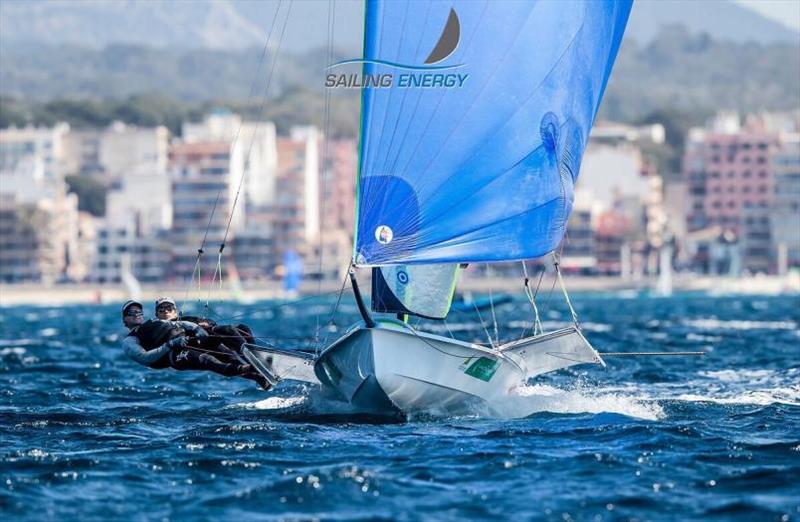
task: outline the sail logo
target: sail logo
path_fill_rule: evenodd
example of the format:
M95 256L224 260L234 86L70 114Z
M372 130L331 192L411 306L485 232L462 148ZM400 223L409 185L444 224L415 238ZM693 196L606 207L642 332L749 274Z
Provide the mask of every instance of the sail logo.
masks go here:
M334 63L326 68L330 70L349 64L372 64L375 71L379 67L411 72L361 73L346 74L328 73L325 79L325 88L461 88L469 77L468 73L446 71L463 68L466 64L441 65L441 63L452 55L460 44L461 24L455 9L451 8L445 25L439 38L422 65L408 64L376 59L349 59Z
M393 238L393 232L391 228L385 225L381 225L375 229L375 237L378 242L385 245L391 242Z
M398 282L403 285L408 284L409 280L409 276L408 276L407 272L403 271L404 270L399 270L397 273L396 277Z

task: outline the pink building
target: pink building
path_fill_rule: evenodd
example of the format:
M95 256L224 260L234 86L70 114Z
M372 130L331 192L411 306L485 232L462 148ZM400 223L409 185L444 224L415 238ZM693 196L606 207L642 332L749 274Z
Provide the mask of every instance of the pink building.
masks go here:
M332 140L328 145L328 160L324 171L325 179L323 184L324 194L323 214L321 226L325 230L344 230L352 237L355 208L357 164L356 140Z
M778 136L754 125L743 128L735 128L709 130L695 129L690 132L684 157L683 172L687 185L688 206L687 227L689 232L716 227L723 233L736 238L743 267L750 270L767 271L770 267L769 214L774 194L774 182L770 159L778 145Z

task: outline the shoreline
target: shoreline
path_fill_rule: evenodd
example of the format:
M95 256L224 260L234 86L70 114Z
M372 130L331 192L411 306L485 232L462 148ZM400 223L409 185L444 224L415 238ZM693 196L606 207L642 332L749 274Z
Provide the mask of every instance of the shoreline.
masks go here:
M144 285L137 297L146 302L166 294L180 301L197 299L215 301L226 301L246 303L263 300L278 299L289 299L321 293L337 292L341 287L341 281L314 282L310 281L302 284L298 293L287 293L278 282L245 285L241 288L217 287L210 290L207 284L187 292L186 286L174 285ZM38 284L0 284L0 307L27 305L109 304L122 302L131 297L131 292L123 285L66 284L49 286ZM767 295L800 294L800 274L795 273L785 276L756 276L745 278L715 277L675 275L672 289L676 292L705 292L711 295ZM589 277L567 276L564 283L571 294L613 292L623 295L656 295L657 278L643 278L639 280L624 280L618 277ZM488 293L495 292L524 294L522 280L506 278L467 278L459 281L458 290L462 292ZM553 283L551 275L545 275L542 287L548 290Z

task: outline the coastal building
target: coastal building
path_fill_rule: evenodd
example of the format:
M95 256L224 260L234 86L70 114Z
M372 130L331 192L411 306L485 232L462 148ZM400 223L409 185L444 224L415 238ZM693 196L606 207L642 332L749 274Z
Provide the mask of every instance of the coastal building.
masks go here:
M223 109L216 109L206 116L200 123L187 122L182 125L182 138L185 143L204 142L229 142L234 147L238 149L237 154L242 154L244 175L243 182L243 203L249 206L259 207L268 206L274 203L277 164L276 131L273 122L259 121L246 122L238 115Z
M70 129L64 138L64 171L69 175L89 176L97 180L104 180L104 169L100 162L100 145L104 129Z
M596 221L595 236L595 251L597 272L606 275L623 275L623 257L622 253L626 245L631 227L630 220L625 214L617 210L609 209L599 214Z
M687 230L692 232L716 226L733 235L739 245L743 269L751 271L768 271L771 264L769 228L764 222L772 205L774 190L774 182L770 159L778 144L777 134L752 122L744 128L738 124L738 118L732 114L721 114L705 128L692 129L689 133L684 160L683 174L687 184L688 213L687 218Z
M0 171L5 172L19 171L18 164L22 162L30 163L32 160L40 163L41 174L47 180L61 179L65 173L64 168L65 152L64 148L65 138L71 128L65 123L59 123L52 127L36 127L30 126L22 128L12 127L0 130Z
M659 125L636 127L607 123L594 128L582 160L580 175L576 187L573 213L568 223L562 262L565 269L589 273L620 274L624 265L629 266L628 262L623 263L623 256L633 256L636 267L646 267L653 247L658 248L663 241L663 230L666 220L664 205L662 180L655 167L642 152L640 143L661 143L664 137L664 128Z
M330 141L321 145L323 149L323 158L320 207L321 219L321 236L313 254L318 258L317 271L322 271L322 277L337 280L342 278L352 256L352 247L355 213L357 154L357 142L348 138Z
M63 175L63 138L70 128L65 124L59 124L51 128L11 128L0 131L0 195L2 206L0 229L0 280L7 282L22 282L27 281L51 284L58 281L78 280L87 272L86 261L79 248L79 225L78 202L76 195L69 193Z
M106 184L110 184L123 179L166 172L169 137L169 130L162 126L150 127L141 127L115 122L104 129L70 130L64 138L64 165L66 174L87 175Z
M234 205L238 183L242 176L243 160L240 147L233 147L229 141L176 143L171 147L169 171L172 182L172 228L171 233L172 257L171 270L172 276L182 280L191 278L194 271L199 249L203 246L204 252L200 259L200 277L212 279L217 268L217 252L228 230L228 240L232 240L244 224L243 205Z
M96 247L91 270L86 279L103 284L113 284L126 283L132 279L144 283L161 282L170 275L171 248L168 231L161 229L150 230L147 234L142 234L134 218L126 220L116 218L112 219L97 219L95 224L94 243Z
M319 167L320 145L319 132L313 127L293 128L289 137L278 137L277 146L278 154L275 209L273 227L274 248L273 255L273 263L280 268L287 253L294 252L300 256L306 268L318 267L318 243L320 235Z
M593 217L598 211L598 202L592 198L590 193L586 191L576 190L572 211L567 224L567 231L562 242L561 257L561 267L568 272L575 272L588 275L597 272L597 260Z
M183 141L188 144L203 142L228 143L234 156L241 157L241 168L232 179L235 188L242 187L237 207L242 209L242 221L230 243L232 254L227 260L235 269L235 273L242 279L261 279L273 275L280 263L275 250L274 229L278 214L276 196L278 158L276 129L272 122L262 121L246 122L238 115L226 110L218 109L206 115L202 122L186 123L182 126Z
M35 185L36 190L25 190L9 176L0 174L0 262L0 280L7 282L38 282L50 284L63 280L79 280L86 271L85 261L78 248L78 201L76 195L67 193L65 182L56 180L37 183L24 182L28 185Z
M351 139L330 140L327 146L327 156L322 169L322 197L321 201L322 211L321 230L340 230L345 231L352 237L355 213L357 165L358 158L356 141Z
M128 125L120 122L115 122L104 130L100 138L98 154L98 161L103 170L107 180L112 181L123 179L135 179L139 177L165 173L167 166L169 141L169 133L165 126L151 127L140 127Z
M772 239L777 250L776 254L778 269L782 271L789 267L800 267L800 134L795 132L780 135L779 145L774 151L771 158L771 164L774 180L774 208L770 214Z

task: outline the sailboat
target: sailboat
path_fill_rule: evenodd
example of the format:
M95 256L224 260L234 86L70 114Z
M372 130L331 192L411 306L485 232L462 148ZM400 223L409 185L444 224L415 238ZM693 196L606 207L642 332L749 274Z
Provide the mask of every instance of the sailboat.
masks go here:
M464 414L502 400L533 377L581 364L606 364L581 331L576 314L572 325L552 332L542 332L538 316L533 334L513 342L484 345L419 331L402 319L412 316L443 320L447 315L463 264L523 261L555 253L564 236L583 151L614 62L631 8L631 1L499 2L413 2L412 0L367 2L362 77L392 77L390 84L362 86L356 225L350 279L362 320L317 354L253 346L243 350L248 361L272 382L298 381L320 386L326 394L362 412ZM372 270L371 311L359 291L357 272ZM450 85L443 78L449 74L458 74L462 83Z

